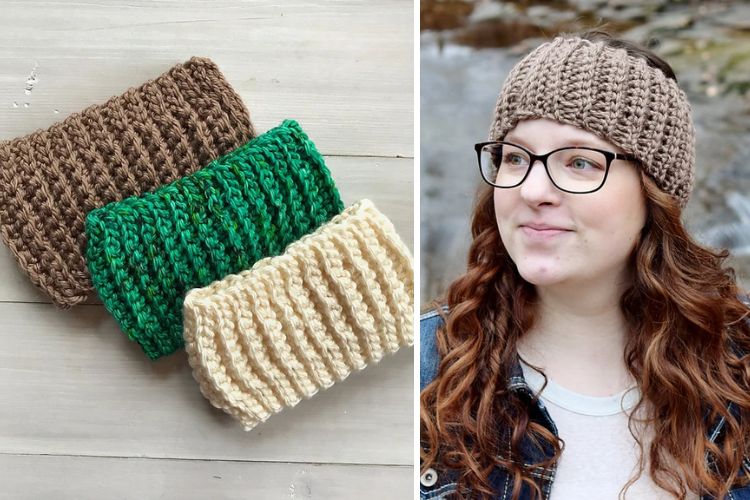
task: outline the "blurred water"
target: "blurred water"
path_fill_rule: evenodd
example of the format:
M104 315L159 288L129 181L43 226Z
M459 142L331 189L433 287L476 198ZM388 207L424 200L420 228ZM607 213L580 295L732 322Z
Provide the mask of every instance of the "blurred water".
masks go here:
M715 247L730 248L735 257L740 258L750 256L750 198L746 194L735 192L730 192L726 197L726 203L735 213L737 220L730 220L714 226L708 226L698 233L699 238Z

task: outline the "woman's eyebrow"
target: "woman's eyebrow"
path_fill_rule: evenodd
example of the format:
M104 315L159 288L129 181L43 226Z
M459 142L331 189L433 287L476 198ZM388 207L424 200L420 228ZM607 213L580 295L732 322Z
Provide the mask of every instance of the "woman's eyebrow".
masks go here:
M605 150L610 150L614 152L619 152L618 147L598 143L594 140L585 138L581 139L569 139L561 141L559 146L549 149L549 151L564 147L574 147L578 146L583 147L588 147ZM510 134L508 134L504 140L508 142L513 142L525 147L531 151L535 150L525 141Z
M527 148L531 150L532 149L529 144L520 138L516 138L509 134L505 136L504 141L509 142L516 143Z

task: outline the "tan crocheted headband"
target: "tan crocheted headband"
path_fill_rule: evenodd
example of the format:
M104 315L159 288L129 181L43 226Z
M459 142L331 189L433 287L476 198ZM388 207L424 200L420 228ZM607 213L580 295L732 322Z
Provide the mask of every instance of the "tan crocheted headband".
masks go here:
M649 66L645 59L628 55L624 49L614 49L601 42L593 42L576 37L568 38L559 37L540 46L525 57L512 69L503 86L496 105L493 123L490 130L490 140L501 140L519 121L536 118L545 118L582 128L614 144L638 159L646 173L652 177L659 188L676 198L682 207L686 205L693 187L695 156L695 132L687 97L674 80L667 78L659 69Z
M148 191L186 175L248 141L254 134L247 108L211 60L197 57L175 66L162 75L105 102L71 115L61 122L23 137L0 143L0 234L23 270L34 284L51 297L59 307L69 307L85 300L94 291L84 257L86 242L84 227L85 216L90 210L121 199Z
M259 260L249 271L229 276L207 287L191 290L184 300L184 340L193 373L204 396L214 405L238 419L247 431L286 407L294 406L303 398L308 397L406 345L413 344L413 267L409 251L397 234L391 222L367 199L348 208L312 233L291 244L282 255Z

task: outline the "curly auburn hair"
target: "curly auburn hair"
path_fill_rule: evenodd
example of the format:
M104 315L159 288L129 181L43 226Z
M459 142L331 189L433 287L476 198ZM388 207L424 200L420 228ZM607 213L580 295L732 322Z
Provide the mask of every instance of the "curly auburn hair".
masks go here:
M647 204L647 219L630 259L634 280L619 302L629 331L624 354L625 365L640 389L641 396L629 418L628 428L640 447L639 473L622 487L621 496L644 471L644 444L636 429L635 414L647 416L637 422L654 430L648 450L649 472L656 484L679 498L685 498L689 489L722 499L733 486L750 484L750 473L738 477L744 460L750 453L750 355L749 309L741 300L734 269L725 265L729 252L706 249L691 238L681 222L681 209L674 199L660 190L646 174L640 173ZM457 495L470 490L472 497L493 495L489 475L496 466L508 470L513 480L512 499L518 499L524 482L530 487L534 498L542 498L541 486L532 471L551 467L561 456L564 442L529 417L529 402L507 388L507 379L517 360L516 342L535 322L536 289L519 274L501 240L495 217L492 187L481 191L472 218L472 238L466 273L451 284L444 299L435 305L449 307L443 313L444 324L435 334L440 361L436 378L420 393L421 472L433 467L458 471ZM552 448L553 456L537 464L523 464L520 445L525 438ZM722 416L725 420L721 438L712 443L707 436L711 424ZM705 466L708 455L714 467ZM730 401L735 411L727 411Z
M629 419L630 430L641 449L640 466L643 470L643 444L635 429L634 414L648 415L642 423L652 427L655 436L649 448L650 473L657 485L683 499L689 489L723 497L734 484L749 484L750 476L737 477L744 457L750 453L750 357L739 353L750 353L749 309L740 299L733 268L723 268L728 251L714 252L694 242L681 223L678 202L660 190L648 176L641 174L648 207L647 220L631 257L635 280L619 301L630 332L623 357L642 394ZM514 480L513 499L519 498L522 481L541 499L541 488L530 472L540 467L548 468L561 457L563 441L529 418L528 402L507 389L506 381L516 361L516 346L520 337L534 325L536 290L520 276L500 238L495 217L492 187L481 192L472 220L472 241L467 272L450 285L444 304L448 306L444 326L435 334L440 362L437 377L421 391L420 403L422 471L435 466L459 470L458 491L469 490L486 497L494 494L487 478L495 466L511 471ZM550 444L555 455L542 463L522 465L520 446L525 437ZM722 443L708 442L708 426L719 417L725 418ZM708 470L705 465L706 452L712 457L716 470ZM640 472L623 487L623 492L640 477ZM733 402L737 415L727 411L727 402ZM510 456L499 451L510 449Z

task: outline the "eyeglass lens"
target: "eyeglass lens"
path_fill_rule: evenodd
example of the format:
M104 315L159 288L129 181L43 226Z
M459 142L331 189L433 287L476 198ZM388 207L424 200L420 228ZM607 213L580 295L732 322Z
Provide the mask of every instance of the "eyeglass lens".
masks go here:
M603 183L606 174L607 160L606 156L599 152L586 149L566 148L550 155L547 160L547 164L549 175L554 183L563 190L574 192L585 192L598 189ZM486 181L499 187L514 187L520 184L524 179L530 166L530 158L528 153L519 147L505 143L485 145L481 151L480 158L482 174Z

